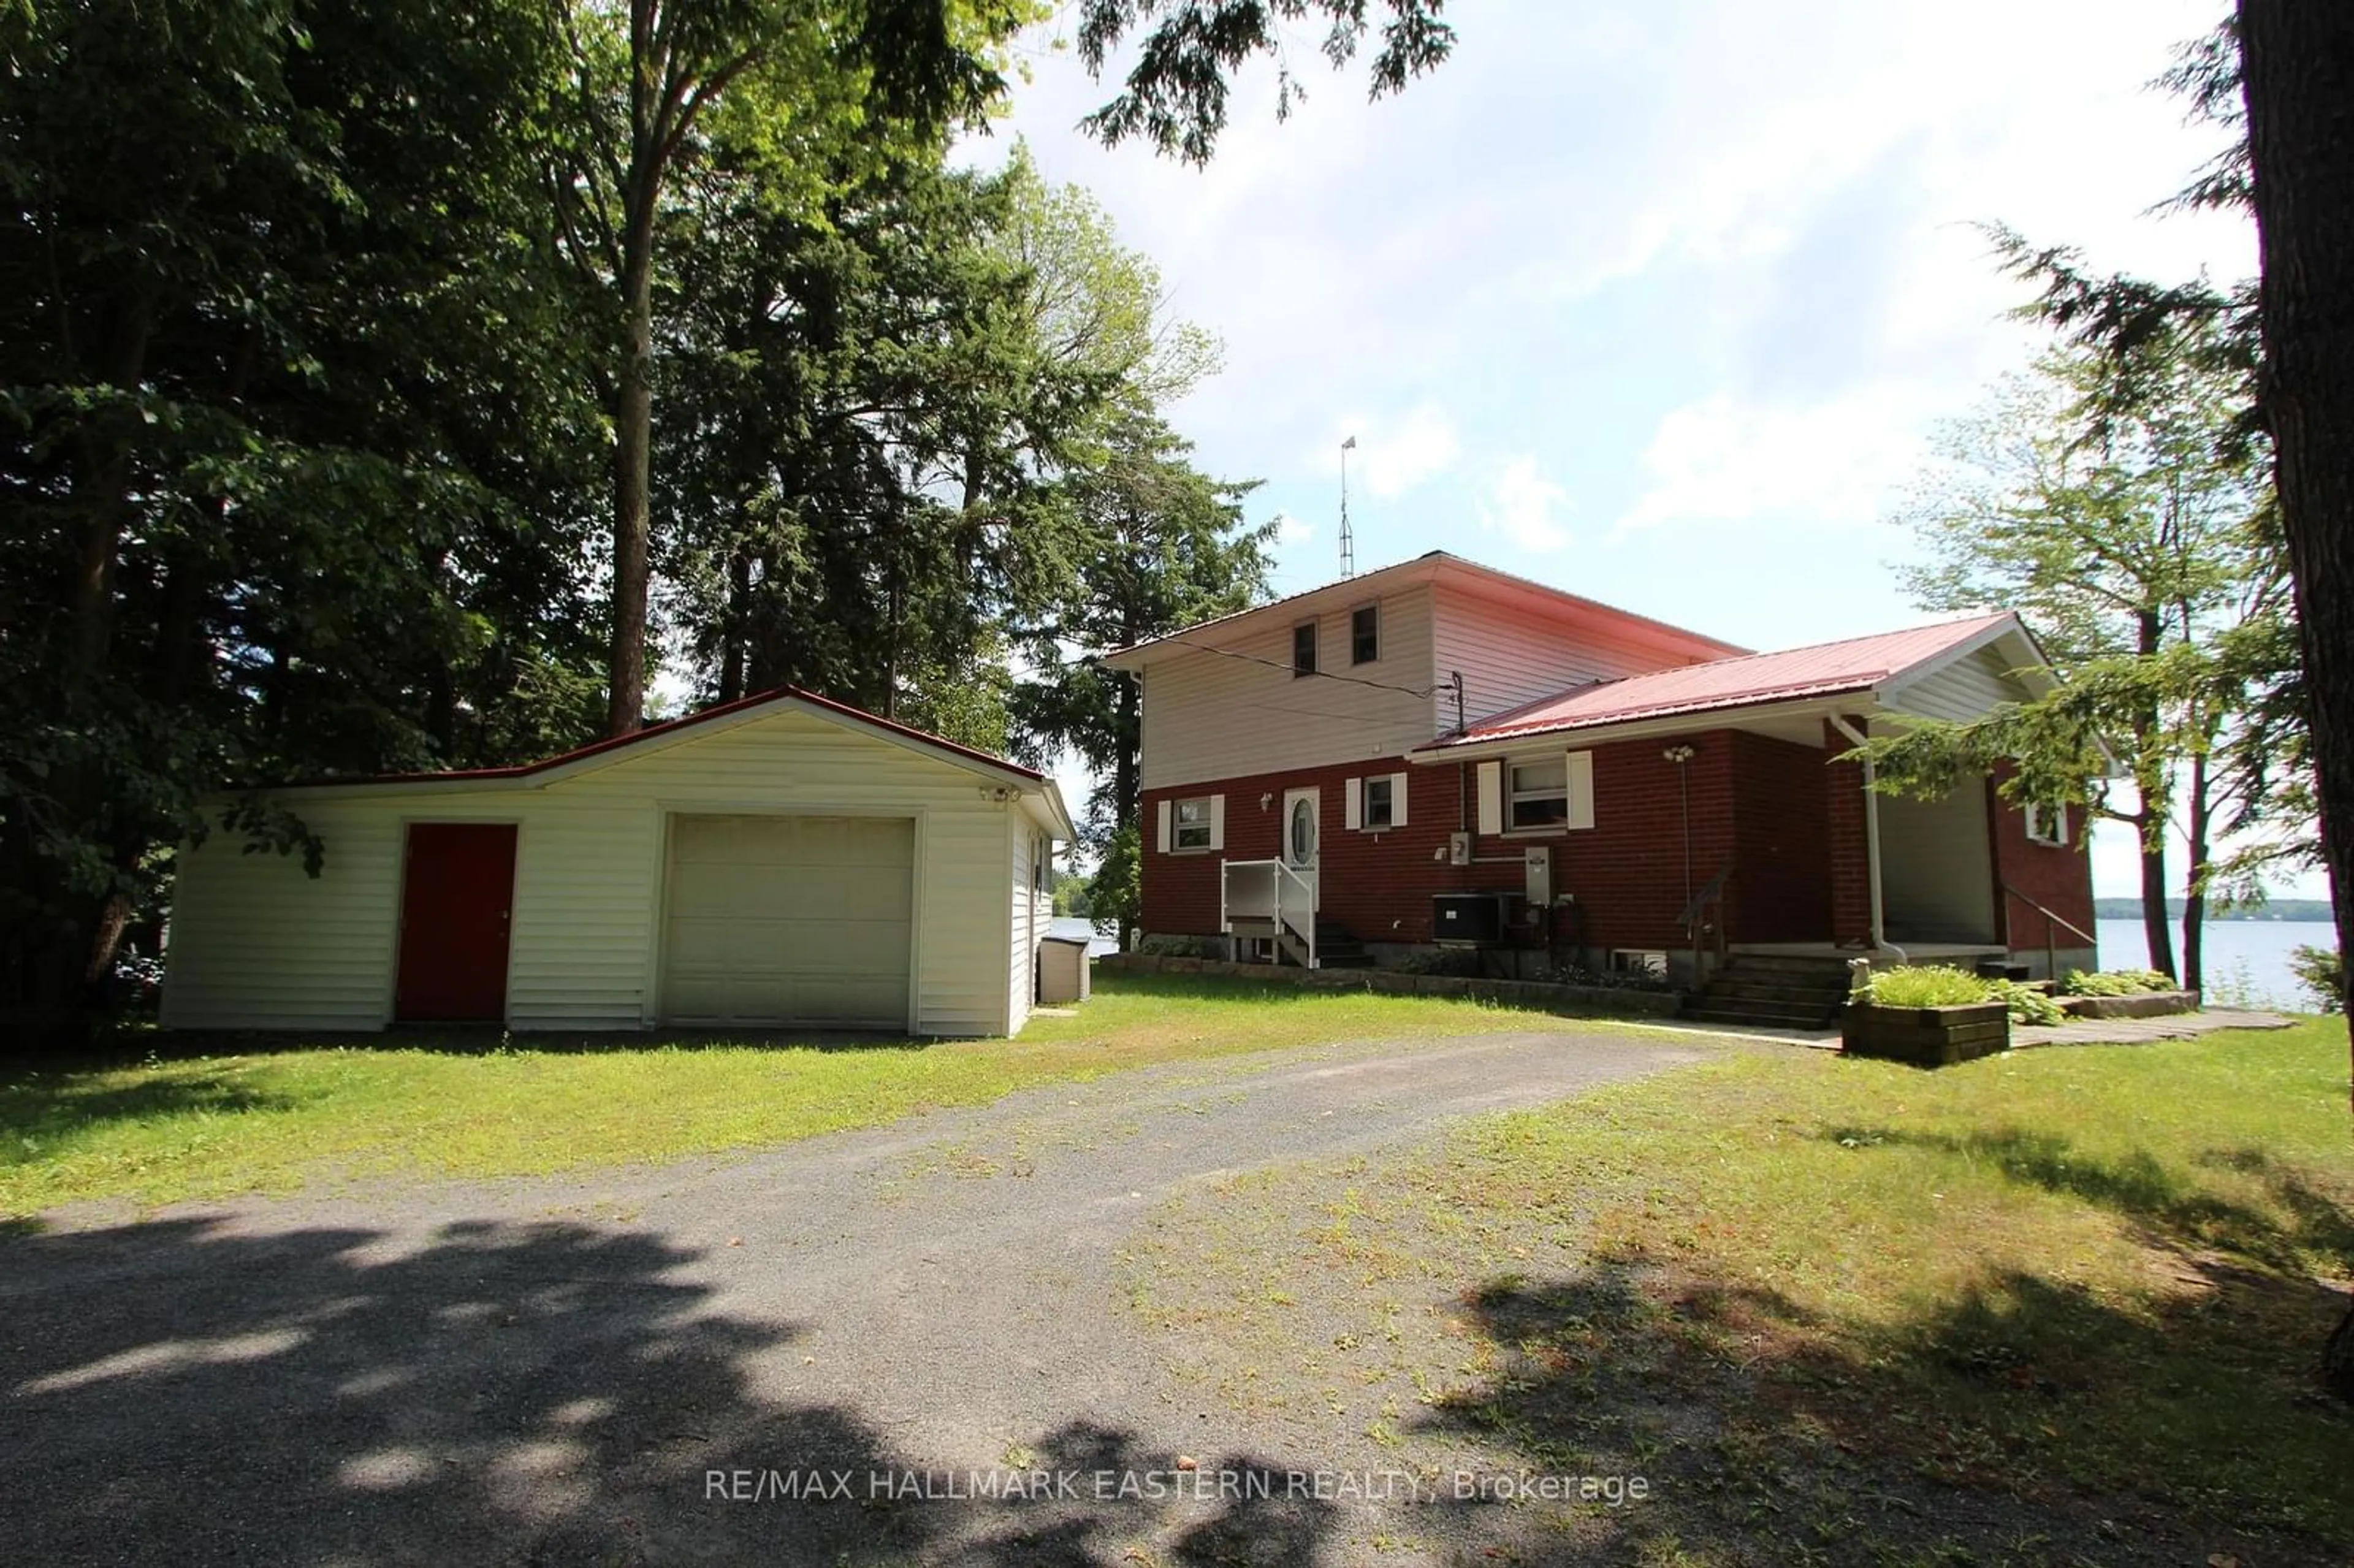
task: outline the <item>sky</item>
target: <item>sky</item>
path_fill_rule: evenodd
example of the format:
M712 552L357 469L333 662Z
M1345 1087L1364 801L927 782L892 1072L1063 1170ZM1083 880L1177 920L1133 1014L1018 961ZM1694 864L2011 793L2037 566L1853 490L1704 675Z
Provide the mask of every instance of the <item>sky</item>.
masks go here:
M1225 366L1172 412L1210 473L1260 480L1250 519L1283 518L1274 588L1293 593L1337 577L1342 450L1360 571L1438 547L1759 649L1783 647L1919 622L1893 573L1911 544L1893 517L1940 422L1966 415L2039 347L2039 330L2008 317L2024 291L1994 270L1982 223L2084 249L2093 267L2168 278L2253 271L2253 233L2238 216L2153 214L2221 143L2149 81L2221 12L2218 0L1978 0L1967 6L1865 0L1455 0L1453 58L1397 97L1367 103L1363 71L1330 72L1303 26L1288 52L1309 97L1278 122L1271 67L1246 71L1216 158L1196 170L1134 144L1106 151L1076 126L1105 96L1049 24L1027 39L1009 117L962 155L988 165L1021 138L1048 179L1085 185L1161 271L1170 312L1224 340ZM2130 834L2105 826L2094 847L2098 892L2137 891Z

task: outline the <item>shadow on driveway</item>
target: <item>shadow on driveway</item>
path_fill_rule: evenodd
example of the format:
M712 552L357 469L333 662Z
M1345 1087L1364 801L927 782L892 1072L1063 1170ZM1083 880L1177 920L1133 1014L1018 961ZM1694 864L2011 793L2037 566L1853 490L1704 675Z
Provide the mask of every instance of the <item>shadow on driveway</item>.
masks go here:
M455 1224L412 1245L364 1227L256 1234L201 1218L0 1241L0 1452L7 1455L9 1503L0 1513L0 1561L18 1563L467 1563L632 1564L656 1562L1115 1563L1147 1535L1181 1563L1312 1562L1331 1522L1322 1505L1282 1496L1193 1503L1178 1513L1150 1500L942 1500L965 1477L927 1471L853 1409L779 1402L756 1391L763 1362L800 1359L801 1326L713 1313L710 1287L688 1278L699 1254L656 1237L567 1224ZM1130 1432L1074 1417L1007 1462L1027 1470L1175 1473L1175 1455L1143 1453ZM850 1499L779 1499L794 1477L846 1475ZM1211 1471L1279 1470L1242 1456L1200 1460Z

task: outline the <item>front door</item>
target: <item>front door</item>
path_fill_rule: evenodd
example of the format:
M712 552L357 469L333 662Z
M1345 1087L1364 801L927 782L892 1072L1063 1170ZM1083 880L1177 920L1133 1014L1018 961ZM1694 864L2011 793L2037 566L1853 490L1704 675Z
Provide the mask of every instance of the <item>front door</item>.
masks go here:
M504 1022L517 832L514 823L414 823L408 827L403 885L395 1018L404 1022Z
M1320 839L1320 791L1311 788L1287 790L1284 800L1283 861L1304 879L1313 894L1317 890ZM1317 906L1320 908L1320 896L1317 898Z

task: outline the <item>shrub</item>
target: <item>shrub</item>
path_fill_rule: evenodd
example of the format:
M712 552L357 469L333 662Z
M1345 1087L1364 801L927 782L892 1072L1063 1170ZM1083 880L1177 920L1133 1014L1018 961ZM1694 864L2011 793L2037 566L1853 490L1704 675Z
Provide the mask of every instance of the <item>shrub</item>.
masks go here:
M1157 957L1220 959L1227 956L1225 938L1192 936L1147 935L1140 940L1135 950L1141 955Z
M2319 1012L2330 1014L2345 1011L2345 981L2342 954L2338 949L2330 949L2303 944L2291 950L2290 968Z
M2127 969L2106 971L2073 971L2062 979L2059 988L2063 994L2101 997L2118 997L2169 991L2179 989L2175 980L2158 971Z
M2066 1015L2052 997L2041 987L2022 982L1999 979L1988 981L1988 1000L2000 1001L2007 1004L2012 1022L2031 1025L2051 1025L2064 1022Z
M1963 1005L1983 1002L1990 999L1990 982L1980 976L1949 966L1912 966L1875 972L1866 995L1872 1005L1906 1008Z

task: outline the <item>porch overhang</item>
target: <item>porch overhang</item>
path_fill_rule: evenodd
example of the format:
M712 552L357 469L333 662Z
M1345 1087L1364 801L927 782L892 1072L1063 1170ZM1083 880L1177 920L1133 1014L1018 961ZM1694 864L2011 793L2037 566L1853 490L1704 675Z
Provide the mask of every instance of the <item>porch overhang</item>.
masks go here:
M1815 746L1823 745L1821 725L1836 715L1877 717L1886 712L1872 687L1859 687L1848 694L1732 707L1716 707L1606 723L1535 727L1500 736L1473 738L1441 738L1412 752L1408 761L1420 765L1524 756L1533 750L1667 738L1722 729L1744 729Z

